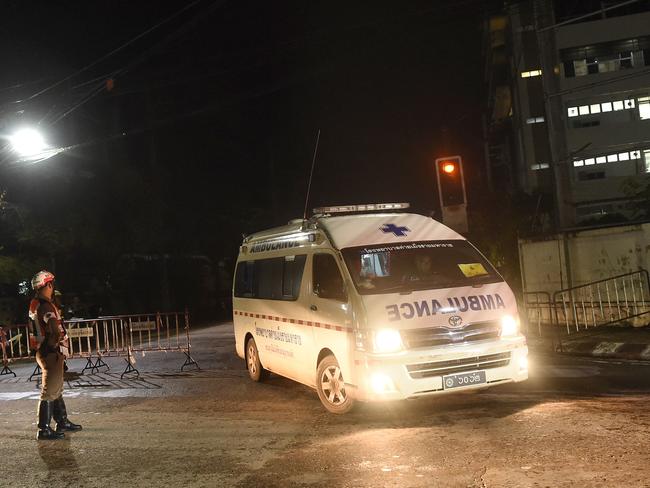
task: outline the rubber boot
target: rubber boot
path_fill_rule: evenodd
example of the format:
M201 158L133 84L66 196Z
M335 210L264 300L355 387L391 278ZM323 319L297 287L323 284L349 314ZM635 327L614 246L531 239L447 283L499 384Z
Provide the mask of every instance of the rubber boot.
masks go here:
M51 429L50 424L52 417L52 402L41 400L38 406L38 429L37 440L50 440L63 439L65 436L63 432L56 432Z
M62 433L66 431L72 432L82 430L82 426L78 424L75 424L69 421L67 417L66 407L63 399L64 398L60 397L53 402L53 416L57 424L56 431L58 433Z

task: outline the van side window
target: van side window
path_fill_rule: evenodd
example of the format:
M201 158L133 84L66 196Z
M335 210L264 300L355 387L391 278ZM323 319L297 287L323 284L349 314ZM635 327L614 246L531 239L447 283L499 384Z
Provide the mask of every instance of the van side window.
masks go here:
M296 300L299 296L302 277L306 260L306 255L296 255L283 257L239 262L235 274L234 296L241 298L250 298L280 300Z
M257 287L256 297L263 299L282 299L282 288L283 258L275 259L263 259L255 262L256 274L256 283Z
M294 300L298 298L300 291L301 282L306 259L306 255L299 255L297 256L288 256L284 258L283 280L282 278L283 287L282 291L284 299L289 299Z
M343 280L335 260L333 256L329 254L315 254L313 257L313 292L321 298L332 299L340 301L347 301L347 296L344 287Z
M238 264L235 275L235 286L234 293L235 297L252 298L255 296L253 289L255 265L255 261L243 261Z

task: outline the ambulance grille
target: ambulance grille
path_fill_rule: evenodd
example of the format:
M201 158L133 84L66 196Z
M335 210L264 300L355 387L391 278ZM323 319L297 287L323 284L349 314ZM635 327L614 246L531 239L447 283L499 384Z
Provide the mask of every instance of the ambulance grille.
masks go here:
M439 327L419 329L409 329L401 331L402 340L407 349L423 348L485 340L493 340L498 338L500 334L500 325L498 321L491 321L487 322L473 323L458 329L454 329L443 327Z
M459 359L407 365L407 370L412 379L416 379L432 377L477 370L485 370L507 366L510 362L511 356L511 352L500 353Z

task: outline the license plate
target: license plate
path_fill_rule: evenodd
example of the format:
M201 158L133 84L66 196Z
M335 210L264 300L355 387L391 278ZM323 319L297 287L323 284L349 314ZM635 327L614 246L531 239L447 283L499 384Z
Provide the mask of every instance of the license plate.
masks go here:
M485 371L476 371L478 372L463 373L445 376L443 378L443 385L444 389L448 389L466 386L468 386L486 383L486 375Z

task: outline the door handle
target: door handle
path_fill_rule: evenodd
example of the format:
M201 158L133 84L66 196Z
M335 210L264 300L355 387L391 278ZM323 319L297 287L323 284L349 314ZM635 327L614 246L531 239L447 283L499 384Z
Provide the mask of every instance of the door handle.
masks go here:
M311 310L313 311L317 311L318 309L319 308L315 305L313 303L310 307Z

